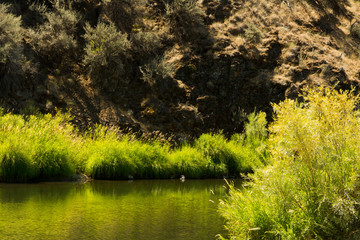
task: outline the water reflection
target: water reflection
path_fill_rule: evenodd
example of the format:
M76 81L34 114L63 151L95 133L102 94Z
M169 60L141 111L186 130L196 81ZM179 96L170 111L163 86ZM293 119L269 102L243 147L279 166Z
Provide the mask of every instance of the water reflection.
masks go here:
M224 180L188 180L184 182L172 180L149 180L143 181L139 180L134 182L120 181L96 181L83 185L72 183L11 184L0 184L0 233L1 239L98 239L149 240L178 239L187 240L216 239L215 235L219 233L224 234L223 225L223 220L217 213L216 206L218 199L224 197L226 192Z

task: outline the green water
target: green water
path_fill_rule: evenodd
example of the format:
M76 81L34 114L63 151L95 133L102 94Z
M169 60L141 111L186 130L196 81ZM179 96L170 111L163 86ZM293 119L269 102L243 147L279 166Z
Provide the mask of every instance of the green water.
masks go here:
M95 181L87 184L67 183L13 184L0 184L0 239L108 239L135 240L203 240L216 239L215 235L219 233L225 234L223 227L224 221L217 212L218 199L223 197L226 192L224 180L187 180L183 182L177 180L139 181L134 182L120 181Z

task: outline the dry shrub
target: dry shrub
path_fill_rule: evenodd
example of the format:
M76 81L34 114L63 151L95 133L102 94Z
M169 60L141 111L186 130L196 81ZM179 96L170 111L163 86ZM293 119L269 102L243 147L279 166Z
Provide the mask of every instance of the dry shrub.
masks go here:
M142 74L142 79L151 86L153 86L158 83L160 83L165 79L169 78L170 77L174 74L175 70L175 66L171 63L166 60L166 57L158 57L154 59L153 59L147 64L143 65L145 66L140 67L140 70Z
M19 79L21 79L23 74L22 65L24 63L25 59L23 55L23 29L21 26L21 19L10 13L8 5L0 4L0 92L5 93L14 89L19 85Z
M57 8L52 12L48 12L44 13L46 22L35 30L29 29L30 44L36 53L45 61L55 63L53 64L63 66L69 63L74 59L78 46L76 38L76 26L79 20L78 14L74 11L61 8Z
M145 56L151 55L155 55L162 46L160 39L160 38L156 33L139 31L139 32L133 34L132 36L133 48L134 52L142 57Z
M263 35L261 31L253 24L251 24L247 29L245 32L245 38L250 42L255 44L261 42Z
M197 37L201 31L204 27L203 16L204 18L205 12L198 5L196 0L175 0L171 4L166 5L166 17L169 22L171 31L176 37L180 39L185 41L189 41Z
M85 33L84 37L86 42L84 62L88 67L91 78L94 83L106 90L115 90L123 79L127 71L125 67L129 57L129 51L131 47L131 43L127 38L127 34L118 31L114 24L107 24L100 22L95 28L91 27L88 23L85 27Z

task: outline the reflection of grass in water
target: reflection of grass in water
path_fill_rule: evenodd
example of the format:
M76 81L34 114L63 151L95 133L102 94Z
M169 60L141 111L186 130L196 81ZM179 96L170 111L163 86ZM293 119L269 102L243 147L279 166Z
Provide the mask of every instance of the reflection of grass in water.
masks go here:
M225 185L225 181L221 180L187 180L184 182L177 180L138 180L133 182L121 181L95 181L88 184L91 185L91 189L94 193L103 195L124 196L129 194L133 195L137 195L138 197L149 196L158 196L165 195L169 193L185 194L190 193L196 194L198 192L207 192L210 194L212 194L210 190L215 191L215 195L222 195L227 192L227 189L223 187ZM240 185L240 182L236 183Z
M187 185L178 181L162 180L164 181L139 181L140 184L124 182L111 182L103 181L79 186L71 184L57 185L50 187L41 187L37 185L26 185L35 190L35 196L31 196L26 192L26 201L4 204L0 204L0 228L1 236L10 239L12 235L14 239L24 238L41 239L137 239L210 239L222 229L222 219L216 214L216 206L208 200L217 200L218 196L213 196L209 189L214 189L215 192L224 191L222 180L204 183L188 181ZM5 190L0 184L0 196L4 196L10 188ZM63 197L57 196L54 189L63 189Z

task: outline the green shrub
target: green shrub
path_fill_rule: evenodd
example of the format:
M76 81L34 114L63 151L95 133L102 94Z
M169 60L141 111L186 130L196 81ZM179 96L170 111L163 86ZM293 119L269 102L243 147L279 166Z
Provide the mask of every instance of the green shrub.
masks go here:
M22 65L25 61L23 53L23 35L24 31L21 25L21 18L14 15L10 13L8 5L0 4L0 69L0 93L6 93L20 86L20 81L23 77Z
M125 79L128 67L127 63L131 46L131 42L127 38L127 34L122 33L117 30L114 24L107 25L107 24L101 22L94 28L87 24L85 28L85 33L84 37L86 42L84 62L88 67L92 81L97 85L105 89L110 89L114 90L118 87L119 83Z
M224 155L225 150L226 152L226 140L224 136L220 133L221 134L214 134L211 133L207 134L202 134L195 142L195 144L196 148L200 150L204 155L209 157L211 161L215 164L219 164L225 162Z
M74 11L61 8L56 8L51 12L45 12L44 15L46 22L34 30L29 28L28 34L30 39L29 42L34 50L44 61L52 63L58 66L68 66L75 59L78 45L76 40L77 24L79 20L78 14Z
M353 96L351 92L345 91L338 92L333 89L319 88L306 91L303 97L305 101L301 103L288 99L278 104L274 104L275 116L275 121L270 127L270 144L273 165L258 171L251 177L248 190L239 191L230 186L230 197L221 204L220 211L227 220L227 224L231 237L238 239L358 239L360 235L358 230L360 225L359 190L359 183L360 125L359 118L360 112L356 109L358 98Z

